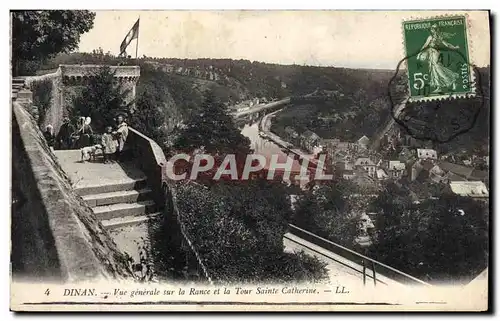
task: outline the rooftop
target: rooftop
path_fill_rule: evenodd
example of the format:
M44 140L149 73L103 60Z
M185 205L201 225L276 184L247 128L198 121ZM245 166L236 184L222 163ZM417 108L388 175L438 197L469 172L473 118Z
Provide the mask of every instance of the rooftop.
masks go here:
M458 195L465 196L487 198L489 197L489 193L487 187L483 182L477 181L450 181L450 187L453 192Z

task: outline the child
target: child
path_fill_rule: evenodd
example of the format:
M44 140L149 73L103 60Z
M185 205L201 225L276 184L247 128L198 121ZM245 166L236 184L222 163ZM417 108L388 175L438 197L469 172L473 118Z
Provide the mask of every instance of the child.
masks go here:
M104 163L110 163L111 161L112 156L116 151L116 143L112 134L112 127L107 125L106 130L106 131L102 136L101 143L102 141L103 155Z

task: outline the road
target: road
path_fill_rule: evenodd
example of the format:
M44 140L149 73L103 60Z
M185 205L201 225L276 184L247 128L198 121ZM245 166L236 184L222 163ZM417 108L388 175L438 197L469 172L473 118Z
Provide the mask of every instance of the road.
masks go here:
M398 105L397 105L394 112L394 117L391 113L387 122L386 126L384 126L382 130L376 133L373 140L372 141L371 148L374 149L378 149L381 140L386 133L394 126L395 122L394 118L397 118L405 107L405 103L402 104Z
M362 284L363 280L363 267L343 257L294 235L290 233L286 233L283 239L285 251L290 253L302 251L309 255L314 256L326 264L330 283L335 284L341 283L346 284ZM405 285L378 274L376 276L377 281L374 285L371 269L367 269L366 286L390 286L391 288L406 287Z

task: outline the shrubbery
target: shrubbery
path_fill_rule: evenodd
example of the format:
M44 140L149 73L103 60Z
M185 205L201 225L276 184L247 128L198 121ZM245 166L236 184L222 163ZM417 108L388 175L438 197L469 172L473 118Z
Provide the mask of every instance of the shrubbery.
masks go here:
M194 245L204 260L209 271L216 279L226 282L255 282L318 281L326 278L326 271L323 263L312 257L303 254L284 253L283 238L292 214L289 199L283 185L265 181L253 181L241 183L226 183L220 182L208 188L191 182L178 185L178 204L181 218Z
M43 124L47 110L50 108L52 100L53 85L51 79L44 79L46 80L36 81L31 85L31 89L33 93L33 104L37 109L38 114L36 118L39 126Z
M461 281L467 283L485 269L488 263L488 229L489 213L487 204L468 197L463 197L448 193L444 193L437 199L427 199L419 203L414 203L408 194L408 190L393 183L388 183L385 190L371 204L373 210L379 213L375 222L377 236L370 252L372 257L395 268L428 282L441 282L445 280Z

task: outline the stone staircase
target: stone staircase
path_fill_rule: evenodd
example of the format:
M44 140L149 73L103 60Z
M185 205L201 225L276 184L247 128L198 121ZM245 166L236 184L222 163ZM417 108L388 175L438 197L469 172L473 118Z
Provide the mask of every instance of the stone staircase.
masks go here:
M106 229L113 229L128 226L138 225L160 215L157 205L152 199L152 191L147 185L146 179L139 178L126 182L118 182L92 186L78 187L75 190L86 202L91 207L98 218Z
M23 88L25 83L25 79L21 77L17 77L12 79L12 83L11 94L12 99L16 99L18 95L18 92Z

